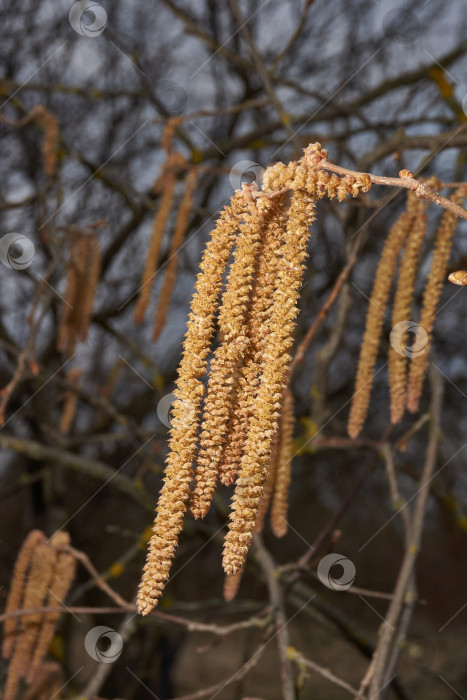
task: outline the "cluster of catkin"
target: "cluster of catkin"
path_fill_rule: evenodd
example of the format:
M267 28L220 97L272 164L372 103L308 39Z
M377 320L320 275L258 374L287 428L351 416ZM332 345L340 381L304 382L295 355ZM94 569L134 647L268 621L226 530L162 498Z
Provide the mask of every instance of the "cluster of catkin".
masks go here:
M84 342L87 337L100 271L100 255L98 239L95 233L86 234L78 229L71 229L70 256L67 271L66 289L64 297L58 335L58 349L66 353L68 357L72 357L77 340Z
M328 155L319 144L311 144L300 161L286 165L279 163L265 170L262 191L254 184L241 186L221 213L203 256L195 288L178 376L166 470L137 602L140 613L148 615L157 603L165 586L188 504L195 518L204 517L210 507L216 483L235 484L228 531L225 538L223 566L230 582L238 580L258 517L265 485L276 494L272 508L274 527L279 535L285 533L287 493L290 471L293 412L290 393L286 389L293 333L306 258L310 226L314 218L316 200L325 196L343 198L370 189L371 183L368 175L340 177L320 169L320 164ZM211 345L216 322L221 342L212 353ZM280 445L274 479L271 458L275 445ZM282 439L276 440L282 406L286 417L281 427ZM224 274L233 250L233 257L224 286Z
M44 681L46 677L55 682L57 677L43 669L43 660L53 636L59 617L59 612L41 612L42 607L57 607L64 601L75 576L76 561L72 554L65 551L70 543L69 535L64 532L58 532L49 540L39 530L34 530L28 535L19 553L15 566L5 612L9 616L5 618L2 651L4 659L9 660L8 674L2 700L14 700L21 679L29 685ZM16 617L14 613L23 610L36 610Z
M420 253L427 229L426 201L418 198L413 192L408 192L406 209L394 224L386 240L377 269L367 313L365 331L361 348L354 394L348 424L349 435L354 438L359 435L367 415L376 362L382 333L384 315L395 273L398 267L398 276L392 311L390 344L388 354L391 422L395 424L400 421L406 408L412 412L417 412L429 356L429 351L437 306L446 277L453 236L457 221L456 215L447 210L443 215L436 236L430 272L425 286L421 313L418 321L414 322L411 308ZM460 205L467 195L467 187L463 186L453 193L451 200ZM429 180L428 184L440 187L438 182ZM409 341L411 336L413 341L410 346ZM401 260L398 266L399 255Z

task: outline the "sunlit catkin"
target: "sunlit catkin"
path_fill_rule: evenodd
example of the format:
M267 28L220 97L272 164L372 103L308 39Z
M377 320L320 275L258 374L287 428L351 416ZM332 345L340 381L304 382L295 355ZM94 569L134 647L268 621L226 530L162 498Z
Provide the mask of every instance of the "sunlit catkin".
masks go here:
M409 192L407 199L407 212L412 218L403 253L393 305L392 320L393 333L391 337L395 339L388 349L388 368L389 374L391 423L395 424L399 422L405 410L406 396L407 366L407 354L403 342L405 323L410 320L411 306L420 251L426 232L427 221L426 208L426 201L416 197L415 193ZM401 329L400 334L397 329Z
M279 449L280 437L280 424L279 426L274 439L274 440L269 460L267 477L266 478L260 503L255 523L254 533L258 534L262 532L264 526L265 518L271 502L274 490Z
M269 327L269 318L276 286L278 265L283 236L286 225L285 204L285 194L276 198L276 204L264 232L259 261L253 285L251 302L248 317L246 333L248 340L248 350L243 363L239 370L239 378L235 385L232 398L228 427L222 455L219 465L219 481L227 486L233 483L239 466L259 384L261 362Z
M271 511L271 527L276 537L283 537L287 532L288 523L287 518L289 489L291 477L291 471L293 451L294 407L292 392L288 389L285 390L280 421L280 437L278 454L277 456L275 480Z
M247 327L247 313L258 254L261 246L262 236L272 204L267 197L250 197L248 210L243 217L241 230L238 236L233 262L230 271L219 314L218 324L223 336L223 342L215 352L211 364L204 408L204 419L201 426L200 445L195 474L196 484L192 494L190 507L193 515L197 518L204 517L209 509L217 478L217 474L229 417L232 389L238 362L244 357L248 346ZM244 185L244 191L250 196L252 190L257 190L251 185Z
M417 412L425 374L428 363L428 357L436 311L442 289L446 279L448 264L452 245L452 241L457 222L457 216L449 211L445 211L437 234L429 276L424 291L422 309L420 317L420 324L423 334L426 338L426 347L423 352L416 353L411 358L407 394L407 408L412 412ZM463 186L455 191L450 200L460 205L467 196L467 187Z
M399 252L409 231L412 220L412 216L405 211L397 220L393 226L386 240L378 266L369 303L363 340L361 347L355 387L348 424L348 432L351 438L356 438L359 434L365 420L367 413L374 373L385 312Z
M237 191L221 214L203 255L192 301L176 392L177 399L174 403L171 435L164 482L160 495L149 550L137 599L138 611L145 616L156 606L166 582L186 510L192 476L192 466L197 446L200 404L205 389L201 378L205 372L224 271L228 260L247 205L244 193Z
M186 180L184 193L180 204L166 267L164 279L158 302L155 318L155 324L153 334L153 340L156 341L164 327L169 306L175 282L178 263L178 253L182 245L188 225L188 221L192 205L198 174L196 170L192 169L188 174Z
M285 385L290 357L288 353L291 346L295 318L298 312L297 304L307 250L309 229L314 217L314 200L304 191L296 190L293 194L288 213L288 218L281 258L278 267L278 278L271 311L270 325L263 358L261 380L252 415L232 501L231 521L225 540L223 563L225 572L230 575L235 574L242 567L251 538L267 474L267 465L277 425L282 395Z

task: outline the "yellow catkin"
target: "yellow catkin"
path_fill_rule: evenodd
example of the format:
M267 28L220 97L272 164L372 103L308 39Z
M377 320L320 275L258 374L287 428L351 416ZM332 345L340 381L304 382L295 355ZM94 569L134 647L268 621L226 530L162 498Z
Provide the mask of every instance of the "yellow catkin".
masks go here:
M411 225L412 216L405 211L397 220L393 226L386 240L378 266L367 313L365 331L361 347L355 387L348 424L348 432L351 438L355 438L359 435L367 414L374 373L374 367L376 362L383 323L384 315L396 266L397 258Z
M427 345L423 352L414 354L411 358L407 394L407 408L412 412L417 412L428 361L429 352L436 310L445 280L452 245L452 241L458 219L456 215L449 211L444 212L437 235L430 271L424 292L420 321L420 325L427 339ZM460 187L452 196L451 200L460 205L467 196L467 187Z
M6 606L4 612L8 614L20 609L24 594L24 589L31 566L32 559L35 548L40 544L46 541L45 535L40 530L34 530L29 533L24 542L18 555L15 565ZM15 637L18 631L20 623L20 618L14 617L6 619L4 623L4 636L2 648L2 654L5 659L10 658L13 648Z
M157 604L168 577L171 564L186 510L192 476L192 466L196 451L200 405L205 387L201 378L205 373L223 276L247 203L243 192L237 191L221 214L203 255L192 301L176 393L177 399L174 403L171 435L164 482L160 495L145 567L137 598L138 611L146 616Z
M410 320L411 306L420 251L426 232L427 221L426 208L426 201L417 197L415 193L409 192L407 198L407 212L412 218L403 253L393 305L392 318L392 328ZM395 348L391 345L388 352L388 368L389 374L391 422L395 424L400 421L405 410L407 373L407 358L402 345L402 332L400 347Z
M271 527L276 537L282 537L286 535L288 524L287 517L289 485L290 485L293 450L294 406L292 393L289 389L284 392L284 397L280 422L280 440L276 468L275 485L271 511Z
M135 308L134 317L135 323L142 323L150 300L152 286L157 270L162 242L167 223L171 210L176 182L176 175L173 168L167 168L163 181L163 187L160 204L154 220L150 244L146 259L146 263L143 272L138 300Z
M56 551L61 548L66 548L70 543L69 533L64 532L57 532L51 539L49 546L54 552L54 565L49 587L46 605L50 607L56 607L63 603L74 579L76 571L76 561L73 555L65 551ZM32 683L40 667L54 634L60 612L44 614L31 660L27 676L27 682Z
M68 374L68 380L71 385L66 394L62 413L59 425L59 431L63 434L69 434L73 420L76 412L77 402L78 399L76 389L82 372L80 368L73 368Z
M209 509L216 482L229 415L236 364L244 357L248 346L247 329L247 312L258 253L261 247L262 233L272 206L267 198L260 197L249 200L249 211L244 215L240 233L237 240L234 259L223 296L218 322L224 340L215 353L211 365L204 409L204 419L201 426L200 445L195 474L196 483L192 494L190 508L195 518L204 517ZM254 186L244 185L244 190L248 195Z
M224 579L223 594L224 598L227 602L231 602L236 596L243 576L244 568L243 568L235 574L231 575L226 575Z
M161 290L155 317L155 325L153 333L153 341L157 340L165 324L167 314L173 289L175 282L178 263L178 252L183 242L188 224L188 219L192 206L194 193L198 174L196 170L192 169L187 176L186 180L184 194L179 209L166 268L163 285Z
M284 214L285 196L277 197L277 205L266 228L256 275L253 285L252 296L246 333L249 341L248 352L243 365L239 369L239 378L234 389L228 427L219 468L219 479L221 483L228 486L234 481L239 465L259 383L259 375L262 355L268 330L268 319L276 286L279 255L287 219Z
M26 678L39 633L42 616L41 612L22 615L8 671L3 700L14 700L20 679ZM34 549L31 562L30 573L25 585L24 595L21 608L26 609L34 609L42 606L46 597L52 576L55 556L53 550L45 543L39 543Z
M270 324L263 357L261 379L251 419L232 502L231 520L225 540L223 563L225 573L232 575L241 569L249 546L267 474L267 466L277 425L282 395L285 385L290 357L288 351L291 346L295 318L298 312L297 304L307 250L309 229L314 217L314 200L303 190L297 189L293 194L288 212L288 218L281 258L278 267L278 278L271 313Z

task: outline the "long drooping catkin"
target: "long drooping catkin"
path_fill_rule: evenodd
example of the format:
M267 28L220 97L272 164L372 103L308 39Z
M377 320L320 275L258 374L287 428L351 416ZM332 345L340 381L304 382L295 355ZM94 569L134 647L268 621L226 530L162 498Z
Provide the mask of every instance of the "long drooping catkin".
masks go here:
M86 340L91 319L94 302L100 271L100 252L97 234L89 234L84 237L86 249L86 267L84 275L84 289L79 290L82 296L82 300L79 306L80 308L79 334L80 340L84 342Z
M230 602L236 597L242 578L243 578L244 568L241 568L236 574L230 575L225 575L224 582L223 591L223 595L226 602Z
M420 326L426 335L427 343L425 350L411 357L407 395L407 408L412 412L417 412L425 374L428 363L428 358L436 310L447 273L447 268L452 245L452 240L457 222L457 216L450 211L446 211L443 215L437 236L429 275L424 292L422 309L420 317ZM456 190L450 199L457 204L461 204L467 196L467 187L463 186Z
M388 353L389 372L391 423L396 424L401 419L405 409L406 397L407 365L407 359L403 344L404 327L400 325L410 321L410 307L412 301L420 251L426 232L427 221L426 208L426 201L416 197L415 193L409 192L407 198L407 213L413 217L406 241L399 273L392 314L392 326L396 334L396 343L400 339L397 349L390 345ZM401 329L400 334L397 328Z
M3 699L8 700L14 700L17 691L19 680L26 677L29 669L33 653L38 639L42 617L42 612L22 616L10 661ZM33 550L29 576L25 584L22 609L34 609L42 607L52 576L55 556L53 550L44 542L39 542Z
M269 315L276 286L279 255L287 219L284 214L285 196L277 197L277 205L274 209L265 231L257 270L254 281L246 332L248 339L248 351L243 364L239 369L239 377L234 389L227 432L221 460L219 464L219 480L225 485L232 485L239 466L249 425L250 417L259 384L258 376L260 371L261 360L269 325Z
M263 357L261 380L246 440L232 503L231 522L225 540L223 560L224 569L228 575L234 574L242 567L250 541L263 491L264 482L267 475L267 465L277 425L282 394L286 380L295 318L298 312L297 304L307 250L309 229L314 217L314 200L304 191L296 190L293 194L288 213L288 218L281 258L278 267L278 277L271 314L270 324Z
M146 615L156 606L166 582L186 509L192 475L192 464L195 456L198 433L199 411L204 388L201 378L205 371L222 282L223 273L231 252L237 232L248 204L243 192L237 191L229 204L222 212L204 253L197 280L184 345L184 353L180 364L170 442L164 484L161 491L146 563L138 594L137 605L140 613Z
M152 285L157 270L162 242L167 223L171 210L174 194L176 182L176 175L174 169L168 167L164 174L163 187L160 204L155 217L152 231L150 244L143 272L138 300L134 312L134 319L135 323L142 323L150 300Z
M293 451L294 407L292 392L288 389L285 390L280 421L280 438L278 454L276 465L276 471L274 492L271 511L271 527L276 537L283 537L287 532L288 523L287 519L289 484L290 486Z
M5 609L5 613L11 613L20 609L23 600L25 587L28 575L31 569L33 554L38 545L45 543L46 539L44 534L38 530L34 530L29 533L24 542L19 553L16 561L10 586L10 589ZM6 618L4 625L4 636L2 648L2 654L5 659L10 658L13 648L14 643L20 624L20 618L16 617Z
M51 607L55 607L64 602L76 574L76 561L73 555L65 551L56 551L70 545L70 538L68 533L59 531L51 538L50 547L55 552L53 569L46 604ZM27 682L32 683L51 642L60 614L60 612L44 614L31 660L27 676Z
M70 260L67 273L67 284L60 323L58 349L66 352L68 356L72 356L78 336L82 342L86 340L100 271L100 257L98 239L96 234L84 234L78 230L73 230L70 248Z
M373 379L374 371L382 329L384 315L394 274L397 258L411 225L413 217L405 211L397 220L393 226L386 240L378 266L367 313L365 331L361 347L355 387L348 424L348 433L353 439L358 436L365 420L367 413Z
M192 206L194 193L196 186L198 172L193 169L187 175L184 192L178 213L166 268L163 285L161 290L155 317L155 325L153 333L153 341L157 340L164 326L176 277L176 273L178 264L178 252L183 242L188 224L188 219Z
M261 247L262 233L272 206L268 198L259 197L250 199L248 212L244 215L241 230L237 239L234 260L230 270L227 285L223 295L218 324L223 336L223 342L214 354L211 364L204 409L204 419L201 426L200 445L195 474L196 484L191 497L191 511L195 518L204 517L209 509L216 482L229 415L232 393L232 387L238 362L244 357L248 346L247 329L247 313L257 257ZM244 185L245 192L251 190L253 186Z

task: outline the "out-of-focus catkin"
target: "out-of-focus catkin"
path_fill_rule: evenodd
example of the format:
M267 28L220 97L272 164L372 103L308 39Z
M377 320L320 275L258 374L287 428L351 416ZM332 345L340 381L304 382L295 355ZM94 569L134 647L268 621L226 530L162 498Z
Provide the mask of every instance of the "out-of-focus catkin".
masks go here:
M403 342L405 323L409 322L416 275L421 247L426 234L427 219L426 210L426 201L416 197L415 193L409 192L407 198L407 212L412 218L403 253L394 300L392 313L393 343L397 343L396 348L391 343L388 353L388 368L389 374L391 423L395 424L399 422L404 412L406 400L407 360L405 349Z
M293 452L294 408L293 397L290 389L285 389L280 422L280 439L276 465L275 483L271 511L271 527L274 533L278 537L282 537L286 535L288 527L287 515L288 507L288 500Z
M427 340L427 344L424 352L420 352L411 356L407 395L407 408L412 412L417 412L427 366L433 328L437 307L443 286L445 282L453 238L458 218L455 214L446 210L443 215L436 239L431 266L423 297L422 309L420 317L420 326ZM467 196L467 186L462 186L453 193L451 200L457 204L461 204Z
M155 217L148 251L141 281L139 296L135 307L134 316L135 323L142 323L150 300L152 286L157 270L163 238L171 211L175 191L176 181L176 168L180 155L174 153L173 156L169 156L163 169L161 183L162 190L160 203Z
M242 578L243 578L244 568L241 568L236 574L230 575L225 575L224 582L223 591L223 595L226 602L231 602L236 597Z
M374 373L385 312L398 256L411 225L413 217L405 211L397 220L393 226L386 240L378 266L369 303L363 340L361 347L354 393L348 423L348 432L351 438L356 438L359 434L367 414Z
M153 340L156 341L164 327L172 293L175 284L176 274L178 263L178 252L182 245L188 225L188 221L193 202L194 193L196 188L198 174L196 170L192 169L188 174L186 179L185 188L178 213L166 268L163 285L161 290L155 317L155 324L153 334Z
M195 288L180 367L173 412L171 435L164 482L160 495L149 550L137 599L138 611L145 616L156 606L167 579L187 505L193 471L192 466L195 457L198 435L200 405L204 391L204 385L201 378L205 372L224 271L244 214L247 209L247 201L243 192L238 191L232 198L230 204L223 210L205 250Z

